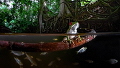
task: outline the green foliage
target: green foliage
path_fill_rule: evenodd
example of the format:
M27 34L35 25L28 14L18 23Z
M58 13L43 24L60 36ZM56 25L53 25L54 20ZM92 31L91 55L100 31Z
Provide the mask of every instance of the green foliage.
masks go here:
M9 9L8 9L6 5L2 4L4 6L0 6L0 11L1 9L0 13L0 17L1 23L0 24L4 25L10 29L13 31L11 32L19 33L24 32L28 32L29 30L27 29L32 28L28 26L37 27L38 25L37 19L38 13L38 4L39 3L28 0L24 1L26 0L15 0L13 6L13 8ZM36 31L32 31L30 32L34 32Z
M34 30L38 30L39 28L36 28L39 27L39 23L38 23L38 15L39 14L38 12L41 5L39 5L39 0L38 1L37 0L31 1L31 0L10 0L10 1L13 1L12 5L13 4L13 8L8 9L8 6L4 4L1 4L2 6L0 6L0 20L1 22L0 22L0 25L4 25L13 31L11 31L16 33L21 33L21 32L38 32ZM58 14L59 6L58 4L59 4L59 0L47 0L44 3L46 3L46 5L44 7L47 8L42 11L45 11L44 17L48 18L47 17L52 17L55 16L56 14ZM34 31L31 31L32 29L31 29L31 26L32 28L36 27L35 29L33 29ZM49 11L46 11L46 9ZM37 1L37 2L36 1Z
M0 25L4 25L4 22L7 22L7 20L10 20L11 14L11 13L9 9L7 9L7 6L3 4L1 4L0 11Z
M60 3L59 1L61 0L46 0L44 3L44 7L47 9L44 9L49 11L46 11L46 13L48 17L52 17L58 14L59 13L59 9Z
M7 3L4 3L0 4L0 25L4 25L10 29L13 30L11 31L16 33L27 32L37 32L39 31L38 28L39 30L38 26L39 28L38 17L39 11L41 4L38 2L41 0L9 0L13 2L11 4L14 6L11 8L7 8L9 7L5 4ZM59 13L60 1L61 0L43 0L44 2L43 17L44 18L50 18L54 17ZM86 1L92 1L90 0L81 0L81 4L85 5L85 4L89 3ZM91 0L93 1L95 0Z

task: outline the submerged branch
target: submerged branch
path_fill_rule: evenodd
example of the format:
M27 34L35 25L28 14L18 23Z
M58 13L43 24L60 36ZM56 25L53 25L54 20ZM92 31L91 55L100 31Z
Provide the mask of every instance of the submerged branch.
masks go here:
M57 51L69 49L74 48L78 46L80 46L90 41L96 37L93 36L86 36L88 37L83 37L79 38L81 37L78 37L71 39L72 43L69 43L69 41L64 41L66 40L59 42L47 42L33 43L29 43L19 42L5 41L0 41L0 47L2 48L6 48L10 50L20 51L33 52L42 52L46 51L44 52L53 51ZM81 41L81 38L83 39Z

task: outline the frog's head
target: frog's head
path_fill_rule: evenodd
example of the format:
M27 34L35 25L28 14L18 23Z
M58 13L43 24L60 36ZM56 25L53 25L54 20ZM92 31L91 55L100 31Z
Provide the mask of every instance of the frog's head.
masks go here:
M69 25L69 29L67 31L68 34L76 34L77 32L77 28L79 28L79 23L77 22L70 22Z

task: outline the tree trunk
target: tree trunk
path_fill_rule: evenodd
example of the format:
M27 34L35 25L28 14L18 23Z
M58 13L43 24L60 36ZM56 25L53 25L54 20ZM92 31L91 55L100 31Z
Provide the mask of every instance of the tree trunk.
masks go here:
M42 17L44 4L44 0L40 0L40 3L39 5L40 7L38 15L39 14L38 16L38 20L39 24L40 34L42 31Z
M59 11L58 18L62 16L64 13L65 7L65 3L64 5L65 0L60 0L60 7Z

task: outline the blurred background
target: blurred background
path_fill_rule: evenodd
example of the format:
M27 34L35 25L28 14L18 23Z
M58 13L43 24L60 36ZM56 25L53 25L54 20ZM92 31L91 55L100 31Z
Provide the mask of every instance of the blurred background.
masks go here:
M22 33L65 33L69 26L69 23L72 22L77 21L80 23L80 27L78 28L86 29L84 28L90 29L94 29L98 32L119 32L120 30L120 9L120 1L118 0L0 0L0 31L1 33L5 32Z

